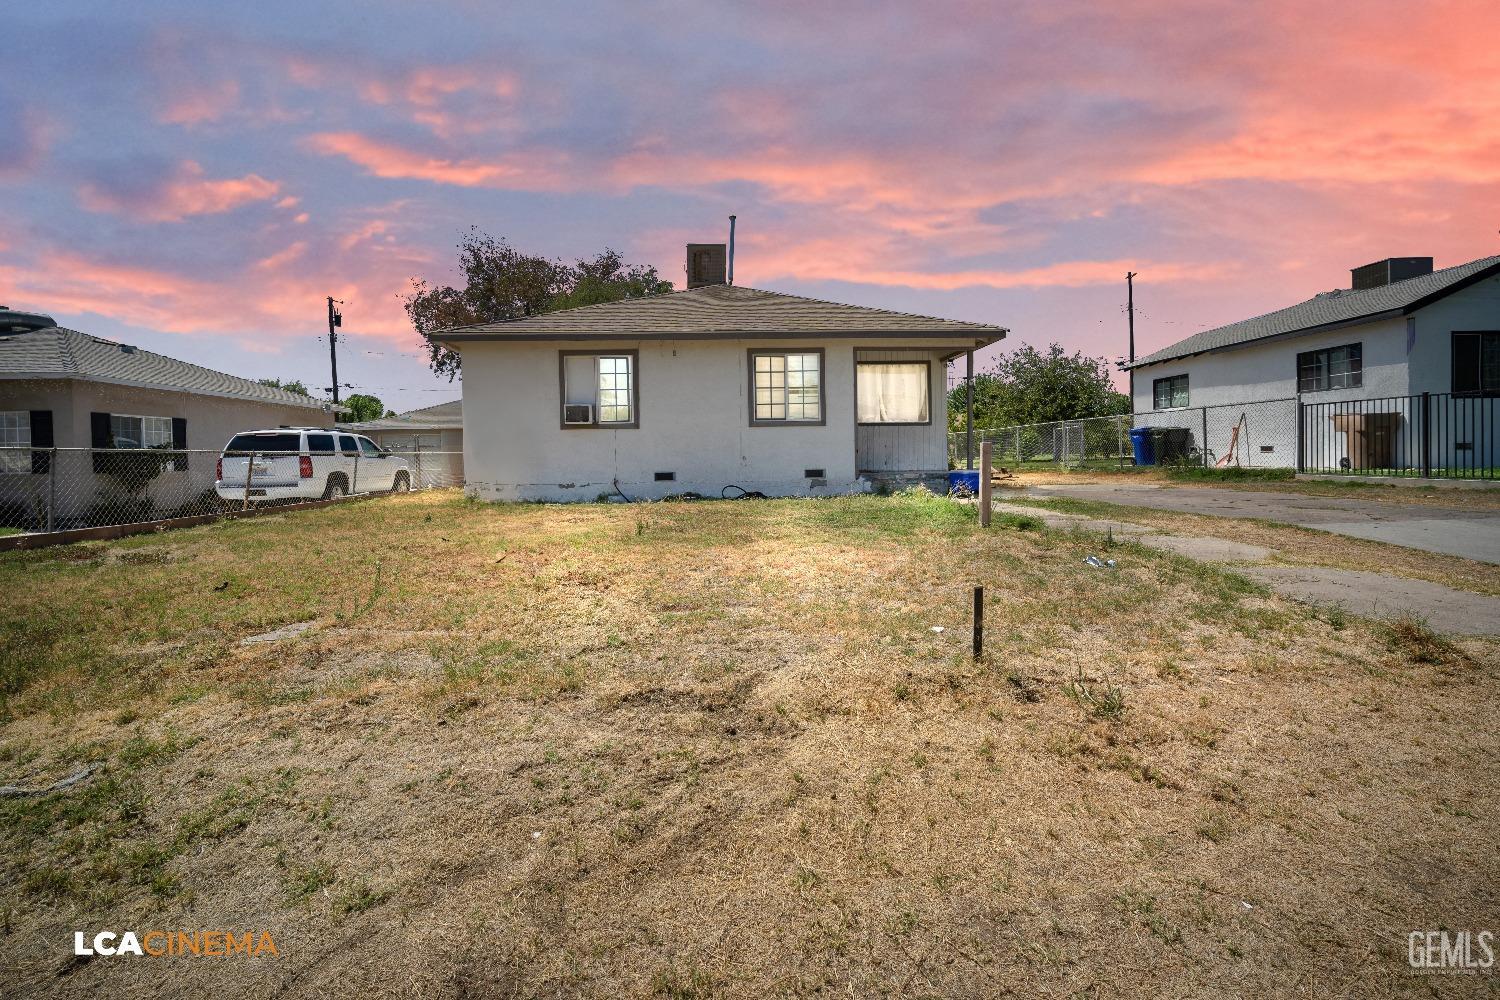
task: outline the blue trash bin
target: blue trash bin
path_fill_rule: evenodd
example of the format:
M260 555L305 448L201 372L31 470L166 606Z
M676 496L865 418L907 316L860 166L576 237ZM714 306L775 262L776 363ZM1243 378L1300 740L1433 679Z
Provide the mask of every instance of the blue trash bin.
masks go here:
M949 489L950 494L976 496L979 491L980 472L976 470L953 470L948 473Z
M1151 437L1151 427L1135 427L1130 429L1129 433L1131 440L1135 466L1147 466L1155 464L1155 459L1153 443Z

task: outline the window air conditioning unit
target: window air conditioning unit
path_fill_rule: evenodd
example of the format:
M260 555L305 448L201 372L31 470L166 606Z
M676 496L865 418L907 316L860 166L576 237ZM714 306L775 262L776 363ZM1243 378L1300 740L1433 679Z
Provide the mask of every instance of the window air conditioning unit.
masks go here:
M564 409L564 425L589 425L593 423L593 406L589 404L565 404Z

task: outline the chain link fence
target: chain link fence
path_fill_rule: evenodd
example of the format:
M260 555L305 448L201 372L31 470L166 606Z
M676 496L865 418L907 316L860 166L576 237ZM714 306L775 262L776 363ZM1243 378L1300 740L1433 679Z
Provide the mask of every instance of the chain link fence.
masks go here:
M992 442L995 463L1004 467L1121 468L1135 464L1131 428L1151 428L1151 464L1214 466L1249 468L1295 468L1297 460L1297 400L1292 398L1165 411L974 430L975 456L982 441ZM956 431L949 436L950 465L960 469L967 464L968 433Z
M996 428L976 428L973 436L976 462L980 443L990 441L996 465L1016 468L1032 465L1073 468L1100 467L1121 467L1131 464L1129 429L1132 425L1130 415L1114 416ZM949 435L949 464L960 469L967 464L968 436L966 432L956 432Z
M379 458L362 455L312 455L278 452L225 453L219 450L183 449L0 448L0 532L43 532L139 523L174 518L221 514L264 505L293 503L349 495L463 487L463 453L419 450L384 452Z

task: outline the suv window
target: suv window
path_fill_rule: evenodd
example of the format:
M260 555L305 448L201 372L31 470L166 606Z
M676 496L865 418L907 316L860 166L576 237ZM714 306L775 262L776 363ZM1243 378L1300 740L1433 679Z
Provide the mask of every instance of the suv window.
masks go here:
M343 455L350 456L357 456L359 453L359 447L355 438L349 435L339 435L340 448Z
M297 433L246 433L236 435L227 447L225 452L250 452L255 451L296 453L301 450L301 435Z
M310 454L319 454L328 455L334 453L334 436L330 434L308 434L306 438L307 442L307 449Z
M381 453L380 449L373 442L366 438L361 437L357 439L362 454L367 457L378 457Z

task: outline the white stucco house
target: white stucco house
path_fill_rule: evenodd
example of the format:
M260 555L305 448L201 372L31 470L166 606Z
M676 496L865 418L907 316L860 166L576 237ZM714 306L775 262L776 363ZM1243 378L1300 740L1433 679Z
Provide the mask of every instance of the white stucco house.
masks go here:
M1431 258L1392 258L1352 270L1352 287L1323 293L1287 308L1196 334L1128 364L1136 425L1185 428L1196 450L1206 446L1212 459L1224 457L1233 441L1239 464L1304 468L1309 471L1434 471L1438 475L1492 474L1500 459L1500 284L1500 255L1434 271Z
M689 290L444 331L434 338L461 353L463 369L463 444L467 491L489 500L594 500L605 494L647 499L688 492L714 497L737 494L733 488L779 496L867 492L879 481L944 476L947 470L946 365L950 360L1003 339L1004 328L834 303L723 283L722 273Z

